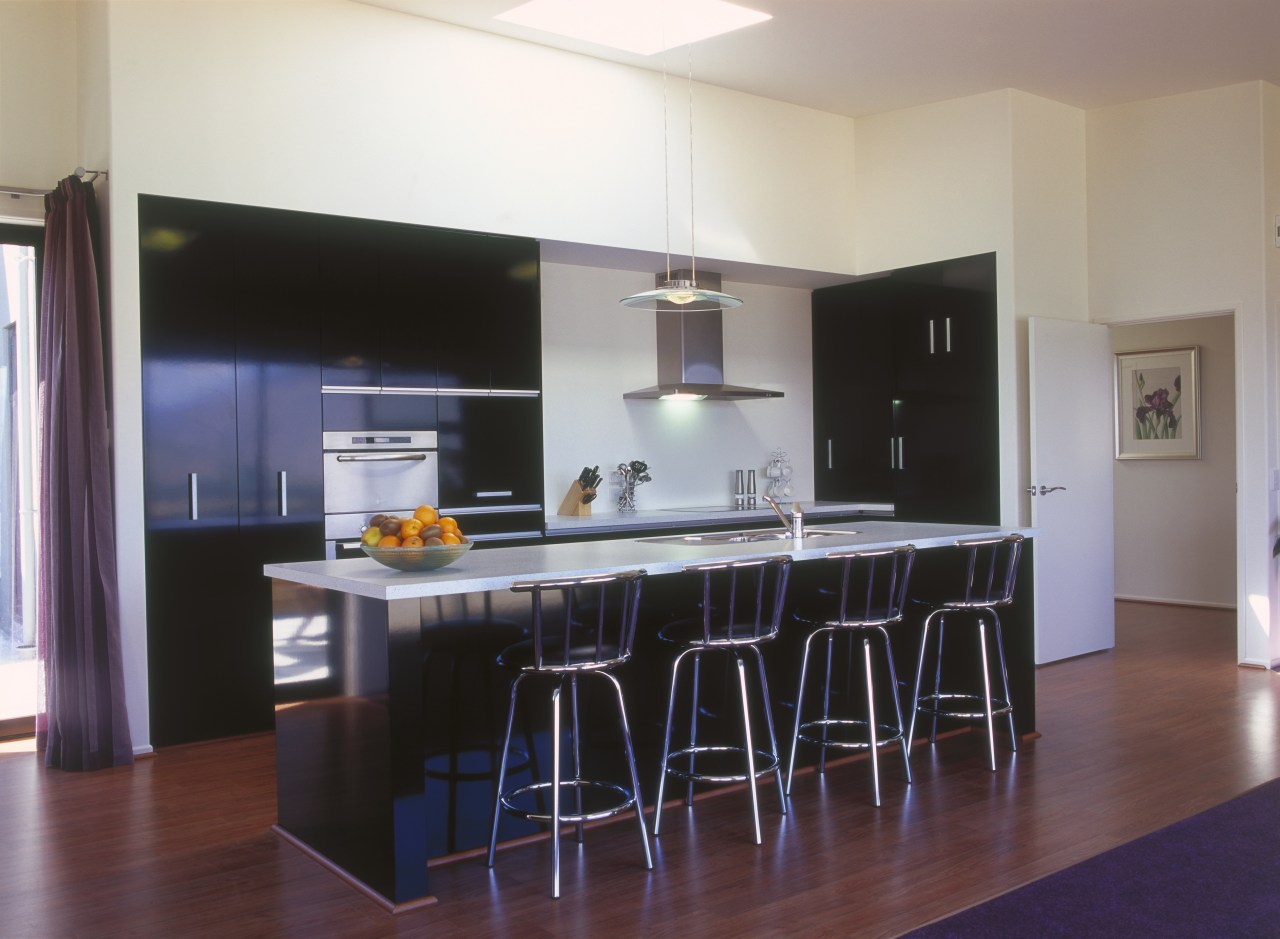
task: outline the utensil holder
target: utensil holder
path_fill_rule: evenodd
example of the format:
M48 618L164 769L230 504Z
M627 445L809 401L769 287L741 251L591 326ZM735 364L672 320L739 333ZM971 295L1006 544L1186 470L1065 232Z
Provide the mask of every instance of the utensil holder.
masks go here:
M559 507L557 516L582 517L591 517L591 507L589 503L584 504L583 500L586 494L595 490L585 490L578 480L574 480Z

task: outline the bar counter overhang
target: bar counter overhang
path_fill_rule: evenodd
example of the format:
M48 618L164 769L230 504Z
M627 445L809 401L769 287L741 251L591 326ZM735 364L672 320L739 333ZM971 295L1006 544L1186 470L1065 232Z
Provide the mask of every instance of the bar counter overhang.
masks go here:
M428 696L453 691L424 676L424 649L435 633L483 637L497 623L518 625L524 603L508 590L517 581L645 569L651 576L645 592L677 585L686 563L787 553L798 563L820 559L833 550L914 544L920 551L911 594L945 581L952 552L942 551L961 539L1018 533L1033 537L1032 529L858 519L854 534L797 540L689 545L654 543L629 537L612 540L545 544L471 551L452 566L419 574L395 572L368 558L267 565L263 571L272 581L277 686L284 694L276 712L278 832L390 910L398 912L434 902L428 888L429 822L443 811L428 790L428 734L437 710ZM1019 575L1016 603L1002 614L1018 734L1022 737L1035 732L1030 551L1026 551ZM309 659L301 673L293 656L279 654L282 640L296 648L303 636ZM792 602L803 601L805 572L821 566L798 564L791 592ZM628 707L633 725L652 717L628 690ZM660 667L632 679L661 687ZM640 666L646 653L639 647L632 665ZM489 786L473 787L488 797Z

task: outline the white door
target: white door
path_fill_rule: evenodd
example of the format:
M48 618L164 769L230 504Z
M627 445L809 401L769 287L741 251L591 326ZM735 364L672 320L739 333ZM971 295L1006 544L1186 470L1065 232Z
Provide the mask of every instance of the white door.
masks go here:
M1029 340L1031 524L1039 530L1034 542L1034 572L1035 663L1040 664L1114 647L1113 398L1113 356L1107 327L1072 321L1029 318Z

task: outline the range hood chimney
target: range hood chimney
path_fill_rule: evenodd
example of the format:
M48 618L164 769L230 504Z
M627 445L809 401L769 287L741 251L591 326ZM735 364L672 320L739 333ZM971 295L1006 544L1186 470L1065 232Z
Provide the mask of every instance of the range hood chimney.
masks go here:
M783 397L783 392L724 383L722 310L698 311L683 310L678 304L661 302L656 313L657 333L657 384L623 394L625 399L651 399L734 400ZM697 286L719 292L721 288L721 274L699 271L696 278ZM655 276L656 287L662 287L670 280L695 280L692 270L675 270Z

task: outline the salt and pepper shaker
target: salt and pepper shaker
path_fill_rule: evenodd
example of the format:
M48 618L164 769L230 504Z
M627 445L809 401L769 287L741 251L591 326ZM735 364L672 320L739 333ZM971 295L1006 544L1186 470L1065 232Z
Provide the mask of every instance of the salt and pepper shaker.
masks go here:
M756 481L756 470L751 468L748 472L748 477L746 493L747 499L746 499L748 507L753 507L757 504Z
M745 498L744 481L744 471L740 469L736 471L735 494L735 504L740 507L744 505Z

